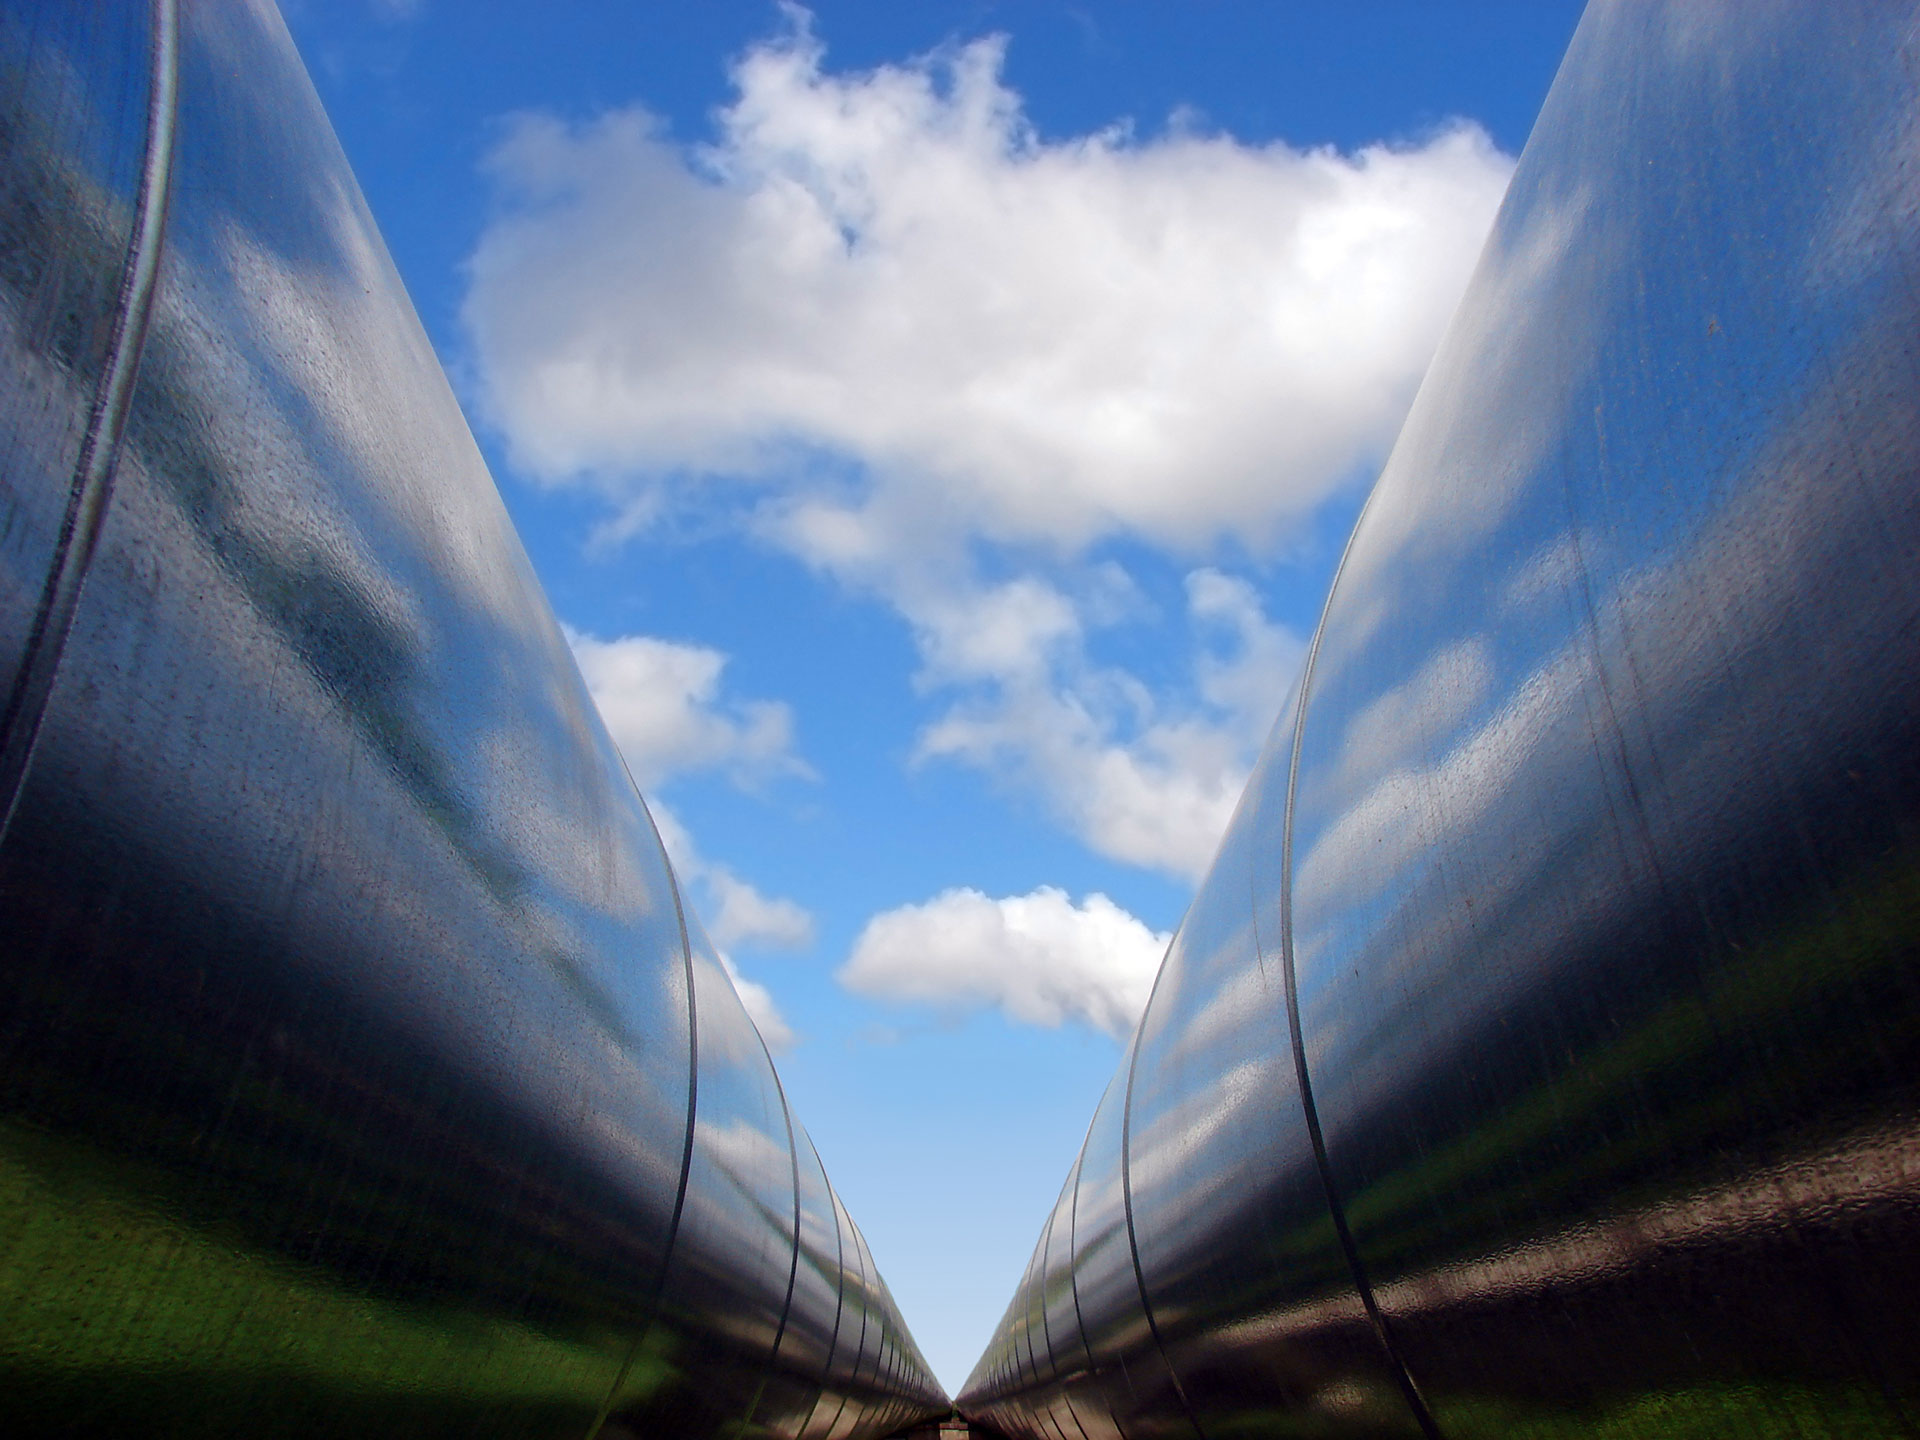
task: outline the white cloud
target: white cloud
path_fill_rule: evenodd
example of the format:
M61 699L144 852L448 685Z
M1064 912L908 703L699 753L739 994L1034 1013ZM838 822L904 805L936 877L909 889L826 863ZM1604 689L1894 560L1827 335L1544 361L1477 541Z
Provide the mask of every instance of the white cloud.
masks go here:
M1028 895L996 899L969 888L949 889L924 904L903 906L871 918L837 977L850 990L885 999L965 1005L995 1005L1015 1021L1051 1027L1079 1018L1117 1037L1132 1029L1144 1007L1170 936L1155 932L1101 894L1093 894L1077 907L1063 891L1043 886Z
M779 774L804 775L812 773L794 752L791 711L784 703L769 701L723 701L718 693L727 656L710 648L639 635L604 640L569 629L565 634L605 723L643 789L653 789L673 775L691 770L720 769L746 784Z
M909 602L906 608L915 625L916 639L925 667L923 679L933 683L960 683L985 680L1012 683L1043 681L1056 657L1077 647L1083 628L1073 603L1047 583L1032 577L1023 577L1000 585L960 589Z
M1197 639L1193 700L1183 707L1155 694L1126 671L1087 662L1077 628L1059 623L1057 607L1025 593L1012 605L1005 591L982 595L972 624L966 604L953 602L952 628L976 638L993 663L954 673L987 680L923 732L919 756L955 759L1012 776L1037 791L1051 812L1091 848L1112 858L1196 880L1205 872L1240 794L1254 757L1297 672L1304 647L1298 637L1266 620L1252 586L1214 570L1198 570L1187 578L1189 624ZM950 648L938 636L921 642L923 654L944 655ZM998 617L1009 608L1028 618L1025 630Z
M1098 713L1076 695L1050 688L998 694L976 706L959 708L928 728L920 745L923 756L961 759L985 770L1005 770L1038 790L1052 812L1094 850L1126 862L1197 879L1204 872L1247 773L1237 746L1217 729L1193 720L1154 721L1123 740L1115 735L1115 721Z
M690 475L727 475L787 487L786 542L830 565L911 546L930 528L1073 547L1114 532L1187 547L1221 534L1266 535L1306 512L1389 444L1476 257L1512 166L1477 127L1458 124L1414 145L1304 151L1176 128L1141 141L1124 126L1058 142L1039 139L1000 76L1003 41L991 38L864 74L831 74L800 10L790 33L750 50L733 71L738 92L709 147L675 145L637 108L577 124L520 115L490 158L501 206L472 258L465 312L487 409L524 467L539 476L618 478L638 493ZM872 490L853 498L794 493L796 444L861 461Z
M726 657L713 649L636 635L603 640L568 629L565 634L603 719L642 789L650 790L676 773L717 767L748 783L772 774L811 774L793 751L790 711L774 701L723 702L718 694ZM675 812L655 797L648 807L686 899L704 917L726 973L771 1050L789 1049L795 1037L766 987L741 975L726 951L736 947L798 949L812 943L815 922L807 909L789 899L766 895L727 866L704 856Z
M813 917L806 909L790 899L769 897L725 867L704 861L699 872L704 887L715 902L709 911L709 929L719 945L779 949L803 949L812 942L814 932Z
M742 976L729 956L722 952L719 958L744 1008L771 1052L779 1055L791 1049L796 1039L795 1034L775 1003L769 990L763 985Z
M1228 638L1231 646L1226 652L1210 647L1201 649L1196 669L1199 689L1204 700L1238 727L1243 740L1253 748L1259 747L1296 677L1304 656L1304 643L1296 634L1267 621L1258 595L1248 582L1211 569L1193 571L1186 580L1190 613L1196 624Z
M655 799L649 807L664 846L683 889L689 889L715 945L727 950L742 947L754 949L801 949L813 943L814 921L809 911L790 899L769 897L727 867L704 856L675 812Z
M863 73L829 73L804 11L788 8L791 27L735 64L736 95L707 146L676 144L639 108L579 123L520 115L489 160L499 206L472 258L464 313L484 408L525 470L554 483L589 482L611 498L624 537L676 506L719 506L756 536L896 608L915 634L921 692L939 697L914 753L967 763L1036 794L1048 813L1101 854L1190 878L1202 874L1299 659L1299 638L1267 621L1250 584L1212 569L1188 577L1185 666L1152 678L1093 659L1102 629L1152 612L1119 565L1088 550L1116 537L1179 560L1224 539L1258 549L1293 525L1385 452L1469 274L1512 167L1479 129L1461 123L1417 143L1341 152L1246 144L1179 124L1144 140L1123 125L1078 138L1042 140L1001 78L1002 40L988 39ZM702 764L749 776L796 765L784 707L720 703L718 653L645 640L626 652L588 650L614 731L661 773Z

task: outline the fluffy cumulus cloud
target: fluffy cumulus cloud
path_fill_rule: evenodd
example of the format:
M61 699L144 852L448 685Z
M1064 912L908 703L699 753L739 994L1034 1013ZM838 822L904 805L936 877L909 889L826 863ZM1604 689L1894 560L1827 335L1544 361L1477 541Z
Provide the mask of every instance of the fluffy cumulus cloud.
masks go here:
M1247 579L1204 567L1189 574L1183 614L1158 617L1186 659L1152 679L1102 660L1105 633L1150 611L1113 553L1189 568L1220 552L1261 554L1385 452L1475 260L1512 166L1472 124L1350 153L1250 144L1178 124L1144 138L1125 125L1070 139L1040 137L1002 77L1003 42L992 37L862 73L832 72L804 11L788 6L785 32L745 53L709 144L678 144L639 108L577 122L530 114L512 121L489 161L498 206L471 260L464 313L482 405L525 472L554 483L588 483L612 498L622 535L677 507L702 507L898 611L914 634L928 709L915 757L973 766L1033 794L1062 825L1104 855L1189 878L1203 871L1258 745L1297 669L1300 637L1269 620ZM575 646L637 771L706 766L749 778L796 766L784 708L720 698L722 656L698 647L579 637Z
M1389 442L1475 259L1511 168L1480 129L1460 124L1417 143L1338 154L1180 130L1137 141L1125 127L1061 142L1039 139L1000 76L1003 42L988 38L909 64L850 75L830 74L800 11L792 30L737 63L737 94L709 147L677 147L638 109L578 124L523 115L490 160L503 206L473 257L466 311L490 410L523 465L539 475L616 474L650 484L694 473L789 482L796 443L864 461L875 490L852 507L820 496L794 507L793 542L840 560L934 520L999 539L1077 543L1118 531L1181 544L1264 531L1302 514Z
M737 95L705 149L673 145L644 110L617 111L576 126L538 114L521 116L491 158L502 209L475 252L466 314L491 415L535 474L618 474L650 484L691 472L788 481L794 444L815 445L867 463L877 491L851 509L818 496L795 508L794 541L839 560L935 517L1004 540L1082 541L1120 530L1171 542L1264 531L1303 512L1390 441L1475 258L1512 166L1481 130L1459 124L1420 143L1339 154L1177 130L1138 141L1124 127L1058 142L1040 140L999 75L1003 43L992 37L907 65L834 76L802 19L736 64Z
M1027 895L995 899L971 888L950 889L923 904L904 906L875 916L863 930L837 978L849 989L878 998L959 1006L996 1006L1016 1021L1052 1027L1076 1018L1117 1036L1127 1034L1143 1010L1170 936L1154 932L1103 895L1093 894L1077 905L1059 889L1042 887Z

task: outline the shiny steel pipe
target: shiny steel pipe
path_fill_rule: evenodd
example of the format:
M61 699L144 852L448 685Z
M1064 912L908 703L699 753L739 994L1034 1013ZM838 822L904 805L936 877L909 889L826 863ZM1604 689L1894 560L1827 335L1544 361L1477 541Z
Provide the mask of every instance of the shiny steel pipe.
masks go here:
M610 743L277 13L262 0L130 3L0 2L0 1114L0 1430L17 1435L874 1436L947 1407L818 1160L712 947L685 908L651 820Z
M1920 11L1913 4L1612 3L1589 8L1525 151L1480 267L1351 540L1292 701L1279 721L1011 1305L958 1402L962 1411L1017 1437L1891 1435L1920 1434L1920 604Z

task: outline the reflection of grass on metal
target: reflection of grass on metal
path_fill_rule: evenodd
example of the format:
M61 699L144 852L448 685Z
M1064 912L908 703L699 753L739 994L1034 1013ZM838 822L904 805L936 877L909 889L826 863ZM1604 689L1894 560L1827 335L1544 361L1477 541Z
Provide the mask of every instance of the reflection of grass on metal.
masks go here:
M1909 1057L1920 1052L1908 990L1912 935L1920 928L1920 869L1905 855L1849 897L1833 897L1825 914L1717 971L1699 993L1682 993L1602 1049L1571 1056L1559 1075L1413 1167L1369 1185L1347 1201L1347 1215L1380 1279L1515 1243L1509 1220L1516 1214L1540 1214L1561 1225L1673 1198L1688 1188L1675 1164L1725 1165L1732 1154L1763 1167L1787 1158L1773 1148L1792 1145L1791 1126L1817 1120L1821 1105L1848 1105L1855 1089L1884 1090L1890 1041ZM1834 1045L1821 1040L1846 1030L1841 1015L1875 1017L1877 1045ZM1756 1116L1779 1117L1782 1133L1755 1133ZM1791 1096L1791 1115L1754 1097ZM1700 1185L1738 1177L1701 1173Z
M104 1434L133 1413L153 1420L151 1435L340 1435L578 1436L586 1429L613 1378L630 1337L609 1334L569 1340L500 1319L348 1291L315 1270L244 1248L228 1237L194 1229L125 1196L155 1191L120 1165L63 1142L0 1126L0 1288L9 1305L0 1333L0 1422L15 1433ZM628 1373L627 1390L643 1389L646 1377Z
M1872 1440L1909 1434L1883 1398L1863 1386L1816 1388L1780 1383L1679 1388L1643 1396L1604 1409L1554 1412L1498 1400L1462 1399L1434 1404L1435 1420L1448 1440L1708 1440L1737 1436L1758 1440ZM1208 1434L1216 1440L1352 1440L1356 1435L1416 1437L1410 1420L1356 1425L1354 1415L1292 1411L1248 1411L1208 1421Z
M1871 1440L1911 1433L1882 1396L1863 1386L1840 1384L1820 1388L1783 1383L1758 1382L1740 1385L1705 1385L1658 1392L1595 1411L1546 1413L1502 1402L1460 1401L1436 1404L1433 1412L1444 1434L1462 1440L1644 1440L1722 1440L1735 1435L1759 1440Z
M1611 1216L1632 1216L1634 1238L1649 1244L1710 1239L1709 1230L1754 1222L1740 1182L1765 1191L1775 1221L1793 1223L1781 1206L1794 1191L1775 1172L1790 1165L1797 1183L1849 1187L1811 1207L1832 1214L1836 1198L1882 1199L1910 1130L1863 1111L1845 1132L1822 1122L1822 1107L1845 1112L1859 1094L1884 1094L1887 1069L1920 1050L1910 999L1911 935L1920 930L1920 870L1907 853L1847 892L1830 895L1822 912L1718 969L1701 989L1677 994L1604 1044L1570 1055L1558 1073L1411 1164L1364 1186L1346 1205L1384 1302L1396 1314L1472 1298L1476 1288L1553 1285L1559 1251L1576 1252L1591 1279L1595 1233ZM1518 1400L1429 1395L1445 1435L1522 1440L1757 1437L1893 1436L1910 1433L1878 1390L1844 1382L1817 1386L1775 1377L1737 1386L1675 1386L1596 1410L1553 1412ZM1361 1322L1325 1206L1276 1192L1267 1202L1293 1223L1246 1234L1267 1265L1250 1265L1228 1293L1271 1336L1357 1328ZM1208 1435L1316 1437L1372 1432L1335 1412L1263 1412L1208 1417ZM1873 1016L1875 1046L1837 1046L1818 1040L1847 1029L1835 1016ZM1795 1149L1799 1124L1826 1138L1822 1165ZM1757 1086L1792 1099L1792 1113L1754 1103ZM1529 1236L1511 1233L1513 1215L1535 1215L1544 1227ZM1748 1046L1729 1061L1726 1035L1744 1036ZM1753 1129L1756 1115L1780 1121L1773 1132ZM1631 1123L1650 1107L1662 1124Z
M1346 1381L1337 1381L1304 1407L1281 1410L1240 1410L1227 1415L1207 1417L1207 1434L1211 1440L1364 1440L1421 1440L1421 1433L1397 1389Z

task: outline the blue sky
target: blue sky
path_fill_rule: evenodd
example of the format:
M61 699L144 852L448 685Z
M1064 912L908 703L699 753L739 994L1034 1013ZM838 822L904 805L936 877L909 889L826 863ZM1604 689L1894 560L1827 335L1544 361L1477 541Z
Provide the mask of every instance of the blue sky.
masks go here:
M1580 8L1557 0L1314 4L717 3L294 0L287 15L385 236L615 735L653 804L696 905L736 968L798 1108L934 1367L956 1388L1011 1292L1183 909L1295 667L1342 541L1465 279Z

